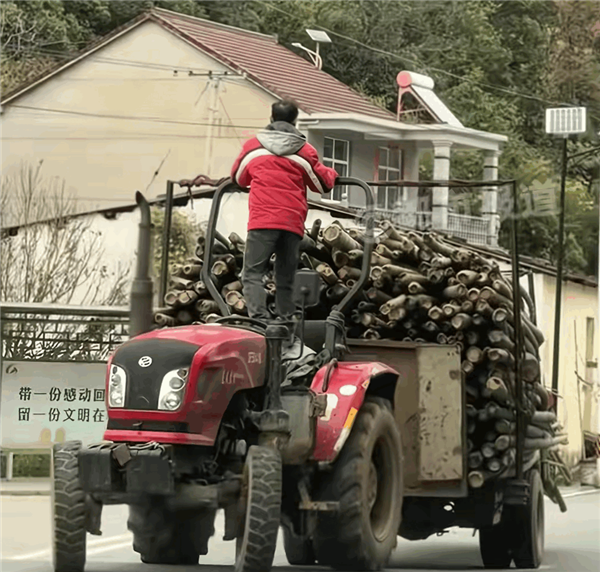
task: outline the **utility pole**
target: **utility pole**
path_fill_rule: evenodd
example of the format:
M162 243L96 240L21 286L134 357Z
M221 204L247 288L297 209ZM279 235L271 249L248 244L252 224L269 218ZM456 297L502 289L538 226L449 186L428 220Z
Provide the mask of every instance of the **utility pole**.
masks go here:
M217 118L218 110L218 104L221 87L221 77L209 78L211 94L213 96L209 98L207 134L205 144L204 173L205 171L209 176L212 174L213 138L214 125Z

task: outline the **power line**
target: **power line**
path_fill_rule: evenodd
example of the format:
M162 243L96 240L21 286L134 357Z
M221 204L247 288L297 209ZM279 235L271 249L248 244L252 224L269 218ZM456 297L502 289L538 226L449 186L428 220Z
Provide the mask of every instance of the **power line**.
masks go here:
M154 123L162 123L195 126L215 126L215 123L205 122L196 122L149 117L137 116L130 116L111 114L104 114L78 111L38 107L15 104L10 106L14 108L51 113L63 114L76 116L93 117L101 119L112 119L134 121L140 121ZM231 125L241 129L260 129L262 126L252 125Z
M549 104L561 104L558 102L550 101L539 97L492 85L467 78L442 69L427 65L395 53L368 45L359 40L339 33L319 24L314 24L323 30L336 36L353 43L359 45L365 49L403 61L415 66L440 73L466 82L511 94L516 96ZM256 0L261 4L288 16L293 17L290 13L280 8L262 0Z
M195 67L155 63L117 58L112 58L105 56L90 54L89 57L93 57L96 62L101 63L105 63L115 65L121 65L131 67L137 67L156 70L157 71L173 71L177 69L195 72L207 72L212 71L206 68L199 68ZM45 50L37 48L20 48L20 52L42 55L58 59L73 60L84 55L80 53L67 53L50 50Z

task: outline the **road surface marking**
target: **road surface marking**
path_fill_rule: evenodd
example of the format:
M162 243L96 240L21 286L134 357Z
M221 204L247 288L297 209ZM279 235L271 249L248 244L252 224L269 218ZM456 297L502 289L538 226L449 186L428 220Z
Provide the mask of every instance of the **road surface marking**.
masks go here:
M123 542L118 544L113 544L97 548L91 550L87 550L87 555L89 556L117 550L125 548L129 548L132 549L132 541Z
M87 544L88 554L101 549L96 547L107 548L103 545L109 545L108 547L112 549L118 545L120 548L123 543L119 544L116 544L123 540L128 539L127 545L132 545L132 536L131 533L99 539L88 540ZM51 553L51 549L46 549L31 553L13 556L6 558L10 560L20 561L33 559L44 556L49 556Z
M581 491L562 495L563 498L568 498L586 495L597 493L600 493L600 489L594 489L596 490Z

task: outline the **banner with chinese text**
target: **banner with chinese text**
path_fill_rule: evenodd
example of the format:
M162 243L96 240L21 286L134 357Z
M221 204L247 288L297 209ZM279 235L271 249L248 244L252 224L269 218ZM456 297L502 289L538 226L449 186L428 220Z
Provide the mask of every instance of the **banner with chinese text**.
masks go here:
M11 362L5 361L2 366L1 413L1 447L10 449L50 447L54 443L78 439L85 444L101 441L106 427L107 419L105 399L105 379L106 365L101 363L85 363L79 362L63 363L41 362Z

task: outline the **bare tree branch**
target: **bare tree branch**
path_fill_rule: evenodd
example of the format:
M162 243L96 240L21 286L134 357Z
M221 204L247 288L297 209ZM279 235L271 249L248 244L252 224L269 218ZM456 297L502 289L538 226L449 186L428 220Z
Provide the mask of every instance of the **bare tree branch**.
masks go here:
M127 298L127 288L129 280L129 268L119 267L119 271L113 276L109 276L104 263L105 252L101 244L100 234L94 230L90 218L73 216L75 211L73 198L67 194L65 182L57 178L47 179L41 175L42 161L38 165L22 164L17 172L3 177L0 204L4 227L19 227L12 237L7 231L3 231L0 244L3 271L0 275L0 299L6 301L70 304L74 301L81 304L123 304Z

